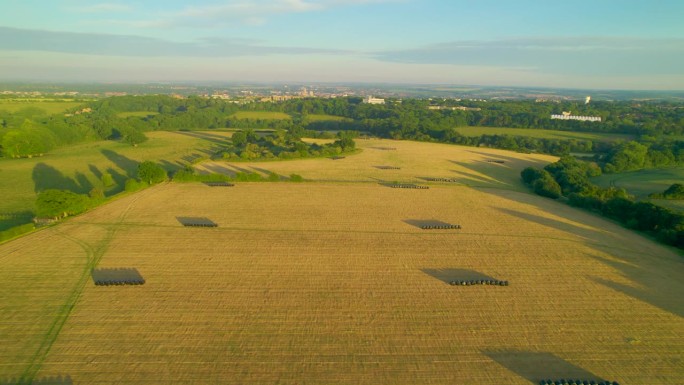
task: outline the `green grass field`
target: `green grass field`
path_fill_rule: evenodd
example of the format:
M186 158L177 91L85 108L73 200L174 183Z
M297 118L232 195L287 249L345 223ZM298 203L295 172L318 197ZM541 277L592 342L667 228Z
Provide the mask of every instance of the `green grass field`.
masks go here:
M111 194L121 191L126 179L134 176L139 162L146 160L160 161L167 169L178 168L195 158L208 155L213 147L225 141L229 133L179 132L158 132L148 133L149 140L135 147L123 143L111 141L101 141L85 143L56 150L42 157L15 159L0 159L0 199L0 214L8 215L33 211L37 191L49 188L67 189L80 193L87 193L94 187L101 187L101 174L109 171L117 184L107 192ZM0 217L0 228L3 222Z
M682 183L684 180L684 167L641 170L614 174L605 174L591 180L596 184L602 187L614 186L624 188L631 194L640 199L648 199L649 194L662 192L674 183ZM653 202L668 208L684 212L684 201L678 200L674 200L654 199Z
M117 117L123 118L132 117L139 117L144 118L150 116L156 115L160 114L158 112L148 111L132 111L130 112L124 112L116 113Z
M287 120L292 118L291 116L285 113L280 112L266 111L239 111L229 116L239 119L249 119L272 120Z
M65 112L66 110L83 105L85 102L75 101L69 101L50 99L36 99L38 100L30 99L25 100L9 99L0 99L0 111L4 111L14 113L27 108L37 108L42 110L47 114L53 114Z
M475 127L467 126L455 128L458 132L465 136L496 135L500 135L505 134L515 136L524 136L543 139L566 139L604 141L631 140L634 136L622 134L608 134L598 133L576 132L552 130L530 129L499 127Z
M309 114L311 115L306 115L306 119L307 118L309 122L326 121L349 121L350 119L344 117L332 115L322 114Z

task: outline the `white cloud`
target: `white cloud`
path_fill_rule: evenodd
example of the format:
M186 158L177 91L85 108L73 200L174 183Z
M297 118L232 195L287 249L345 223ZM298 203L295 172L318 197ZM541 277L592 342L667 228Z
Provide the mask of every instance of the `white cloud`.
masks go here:
M586 75L599 74L627 76L632 75L642 75L677 74L681 73L681 64L684 60L684 39L655 39L619 37L590 37L530 38L507 39L486 41L460 41L438 44L412 49L378 52L374 55L379 60L389 62L464 65L484 65L509 68L522 67L534 68L540 73Z
M281 54L293 55L312 54L331 54L335 55L348 54L349 51L291 46L287 47L269 46L260 41L250 39L208 38L200 39L188 42L180 42L140 36L65 32L21 29L4 27L0 27L0 51L4 50L56 52L100 56L144 57L189 57L208 58L248 56L259 56Z

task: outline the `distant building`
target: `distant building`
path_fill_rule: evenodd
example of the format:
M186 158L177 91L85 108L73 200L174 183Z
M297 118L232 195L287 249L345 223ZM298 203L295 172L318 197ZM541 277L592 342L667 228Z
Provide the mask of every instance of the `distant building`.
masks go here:
M571 112L567 112L563 111L562 114L552 114L550 119L567 120L589 121L596 122L601 122L602 118L601 117L589 116L575 116L571 115Z
M475 107L455 106L428 106L428 109L433 110L449 110L456 111L454 110L469 111L481 111L481 108Z
M385 104L385 100L380 98L375 98L371 96L367 96L369 97L364 98L363 102L369 104Z

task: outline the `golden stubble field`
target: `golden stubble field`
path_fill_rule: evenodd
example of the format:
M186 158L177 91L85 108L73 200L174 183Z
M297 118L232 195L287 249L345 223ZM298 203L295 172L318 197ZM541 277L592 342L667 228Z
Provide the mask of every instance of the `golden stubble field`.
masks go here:
M334 182L402 182L425 183L425 178L446 178L456 180L447 184L457 184L478 187L488 187L526 190L521 186L519 173L524 167L531 166L541 167L559 158L553 156L536 154L521 154L503 150L459 146L433 143L372 139L356 139L357 147L363 152L338 160L322 158L268 162L227 162L219 161L202 163L196 167L200 172L234 173L239 172L256 172L264 175L273 172L286 177L293 173L301 174L307 180ZM397 170L380 168L384 166L392 166L401 168ZM505 163L492 163L499 160Z
M12 378L37 379L68 375L74 384L479 384L490 383L529 384L542 378L610 379L625 384L670 384L683 382L684 278L680 255L611 223L561 204L516 191L443 184L424 190L391 189L378 183L243 183L231 188L213 188L200 184L165 184L119 200L59 225L0 246L0 383ZM148 282L142 286L98 287L91 282L88 268L136 267ZM510 286L451 287L446 281L482 277L510 280ZM182 228L176 217L206 217L220 224L218 228ZM415 225L429 219L463 225L462 230L424 231Z

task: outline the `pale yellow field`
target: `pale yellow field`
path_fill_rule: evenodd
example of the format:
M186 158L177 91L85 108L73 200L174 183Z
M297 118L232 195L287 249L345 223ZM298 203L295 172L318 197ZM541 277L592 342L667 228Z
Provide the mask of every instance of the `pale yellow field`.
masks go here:
M684 274L681 255L607 221L556 202L516 191L512 179L498 178L513 189L474 188L456 184L432 184L429 190L392 189L376 183L243 183L231 188L213 188L200 184L166 184L114 201L92 212L0 246L0 382L13 377L40 378L68 374L75 384L529 384L542 378L610 379L625 384L683 384ZM98 287L89 278L90 267L136 267L148 282L144 286ZM441 176L478 166L478 154L456 147L434 146L433 158L448 154L460 164L446 163L418 154L423 162L444 164L425 175ZM307 171L295 165L356 161L354 156L338 161L322 160L267 163L267 167L285 167L313 179L326 173L313 167ZM396 157L407 165L397 175L408 179L415 171L401 155L403 142L390 144L398 151L365 151L357 157ZM510 286L451 287L444 281L485 277L510 281ZM413 224L428 219L463 225L458 231L422 231ZM219 228L184 228L175 217L206 217L219 224ZM499 156L526 159L481 167L522 166L535 157L501 152ZM354 174L340 169L330 179ZM430 144L406 143L429 150Z
M541 167L558 159L554 156L535 154L521 154L495 149L466 147L442 144L405 141L356 139L357 146L363 152L337 160L322 158L308 159L279 162L228 162L220 161L203 163L197 166L198 170L208 172L233 173L239 171L261 172L265 175L270 171L285 176L296 173L308 180L335 182L373 182L377 183L397 181L436 185L466 185L476 187L492 187L505 189L526 190L520 181L520 171L527 166ZM426 183L425 177L457 179L458 182ZM377 166L390 166L401 167L397 170L381 169ZM503 164L487 162L489 160L501 160Z

